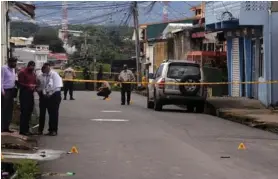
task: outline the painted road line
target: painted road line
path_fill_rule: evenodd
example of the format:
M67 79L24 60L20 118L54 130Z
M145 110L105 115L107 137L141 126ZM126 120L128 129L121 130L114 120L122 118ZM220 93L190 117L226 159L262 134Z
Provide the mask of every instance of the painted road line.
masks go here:
M91 119L92 121L105 122L126 122L130 120L122 119Z
M103 110L100 112L109 113L119 113L123 111L111 110Z

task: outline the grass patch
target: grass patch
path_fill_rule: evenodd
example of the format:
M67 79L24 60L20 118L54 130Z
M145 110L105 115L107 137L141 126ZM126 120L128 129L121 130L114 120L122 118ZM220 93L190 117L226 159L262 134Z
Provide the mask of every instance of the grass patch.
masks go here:
M38 165L39 164L35 161L31 160L24 159L26 160L22 160L14 165L14 168L16 172L16 176L15 179L34 179L38 178L38 176L40 171Z

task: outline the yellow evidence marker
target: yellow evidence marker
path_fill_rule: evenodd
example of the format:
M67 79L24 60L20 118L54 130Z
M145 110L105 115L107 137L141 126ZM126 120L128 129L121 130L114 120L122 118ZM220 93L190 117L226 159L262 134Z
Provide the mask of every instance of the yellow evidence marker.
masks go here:
M244 144L242 143L240 143L238 147L238 150L246 150L246 148Z
M70 153L79 153L76 147L74 146L73 146L70 151Z

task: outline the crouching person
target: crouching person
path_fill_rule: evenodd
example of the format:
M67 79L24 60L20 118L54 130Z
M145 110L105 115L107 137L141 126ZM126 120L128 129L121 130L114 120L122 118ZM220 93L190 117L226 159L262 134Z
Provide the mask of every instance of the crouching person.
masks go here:
M101 96L104 97L103 100L107 99L111 93L111 88L110 84L106 81L105 80L102 84L102 86L98 89L99 93L98 91L97 96Z

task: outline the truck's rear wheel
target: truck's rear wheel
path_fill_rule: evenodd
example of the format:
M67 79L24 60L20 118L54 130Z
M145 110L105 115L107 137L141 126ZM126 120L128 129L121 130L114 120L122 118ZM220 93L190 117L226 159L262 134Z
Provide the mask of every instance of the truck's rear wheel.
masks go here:
M155 94L154 96L154 110L157 111L161 111L163 107L162 103L157 100Z
M187 105L187 111L190 112L194 112L194 105Z
M203 113L204 112L205 104L203 103L201 103L197 105L196 108L196 112L199 113Z
M149 101L149 95L147 98L147 108L152 109L154 108L154 102L153 101Z

